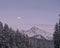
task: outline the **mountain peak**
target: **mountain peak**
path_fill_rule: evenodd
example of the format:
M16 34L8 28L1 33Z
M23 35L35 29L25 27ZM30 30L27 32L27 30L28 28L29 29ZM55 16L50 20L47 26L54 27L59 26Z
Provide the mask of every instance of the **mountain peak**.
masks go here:
M36 30L40 29L39 28L35 26L34 26L30 29Z
M51 34L50 33L43 30L35 26L33 26L33 27L26 31L21 31L25 34L29 36L27 37L33 37L38 38L42 39L40 38L47 39L51 39Z

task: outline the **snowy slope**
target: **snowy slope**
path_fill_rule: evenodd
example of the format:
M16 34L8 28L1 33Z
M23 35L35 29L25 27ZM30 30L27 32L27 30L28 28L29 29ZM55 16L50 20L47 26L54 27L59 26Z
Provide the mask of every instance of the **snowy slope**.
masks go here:
M24 34L28 35L28 37L32 37L36 38L43 39L51 40L52 38L52 34L43 30L42 30L35 26L33 26L33 27L26 31L22 30L23 31L19 31Z

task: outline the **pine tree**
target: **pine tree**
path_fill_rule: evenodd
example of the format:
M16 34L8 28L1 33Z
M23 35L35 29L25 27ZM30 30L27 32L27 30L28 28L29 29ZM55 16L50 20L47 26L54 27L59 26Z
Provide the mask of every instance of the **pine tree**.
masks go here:
M55 27L55 31L53 35L54 45L55 48L60 48L60 21L59 19L59 23L57 23Z
M60 20L59 18L59 22L58 31L58 40L59 48L60 48Z
M58 42L58 24L56 24L55 29L54 36L53 40L54 38L54 46L55 48L59 48L58 45L59 47Z
M3 29L3 25L1 21L0 24L0 33Z
M3 30L8 32L9 30L9 28L7 24L6 25L5 23L4 28Z

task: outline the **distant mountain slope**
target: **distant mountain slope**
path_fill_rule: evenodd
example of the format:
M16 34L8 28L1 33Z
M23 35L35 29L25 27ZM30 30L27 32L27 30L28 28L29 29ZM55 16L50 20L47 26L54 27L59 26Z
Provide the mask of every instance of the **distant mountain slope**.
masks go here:
M35 26L33 26L33 27L26 31L23 30L21 31L20 32L26 35L28 35L28 37L32 37L42 39L40 38L44 38L48 40L52 40L53 36L52 38L52 34L43 30L42 30Z

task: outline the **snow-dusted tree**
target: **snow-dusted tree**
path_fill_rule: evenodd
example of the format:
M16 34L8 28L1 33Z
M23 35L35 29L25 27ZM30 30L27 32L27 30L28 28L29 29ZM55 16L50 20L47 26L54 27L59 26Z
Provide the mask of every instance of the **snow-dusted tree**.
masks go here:
M54 43L54 47L57 48L59 47L58 40L58 24L56 24L55 29L55 31L53 35L54 37L53 36Z
M55 27L55 31L53 35L54 45L55 48L60 48L60 21L59 19L59 23L57 23Z
M0 33L3 29L3 25L1 21L0 24Z
M7 24L5 24L3 30L5 31L9 31L9 28Z

